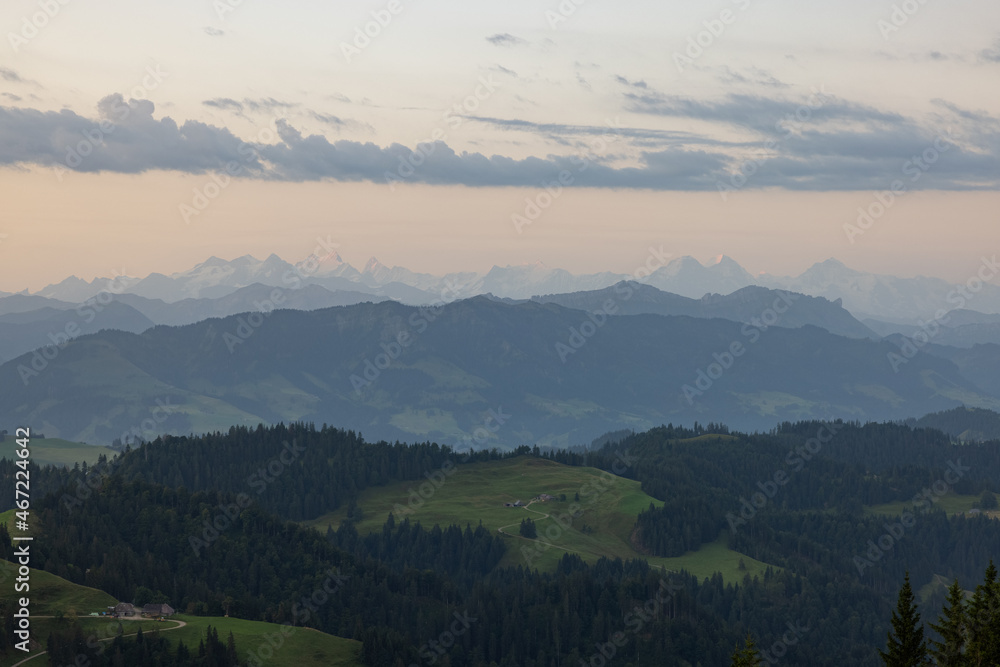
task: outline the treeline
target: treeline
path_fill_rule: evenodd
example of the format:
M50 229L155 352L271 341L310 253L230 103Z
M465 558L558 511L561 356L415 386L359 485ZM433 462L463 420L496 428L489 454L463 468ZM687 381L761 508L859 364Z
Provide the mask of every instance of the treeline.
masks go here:
M545 575L519 568L487 568L497 557L496 537L480 529L430 531L405 521L384 530L381 538L353 544L359 557L335 547L321 533L284 522L256 507L245 508L196 555L189 542L233 500L233 496L189 492L112 476L94 497L68 512L53 495L39 506L35 519L39 532L47 537L35 546L44 569L77 583L93 586L127 601L142 586L168 598L184 612L221 615L227 606L231 616L314 627L333 634L360 639L372 665L421 662L433 642L447 633L459 639L444 650L453 666L554 664L569 665L590 657L592 646L607 644L614 633L635 630L629 650L638 652L641 664L713 664L724 657L715 640L730 633L721 616L735 592L719 580L702 584L682 575L655 600L668 578L651 570L645 561L607 561L590 566L574 557L566 557L558 573ZM433 544L445 546L459 565L448 566L457 576L410 566L416 562L398 552L418 544L427 547L413 554L415 561L434 561ZM631 627L623 620L638 608ZM369 557L383 551L386 561Z
M835 511L860 517L864 506L911 500L926 489L947 484L947 493L978 494L995 487L1000 476L1000 443L954 446L944 434L930 429L912 429L902 425L805 422L797 424L785 423L769 434L704 435L693 441L694 432L665 426L607 444L589 457L605 465L622 450L641 463L614 472L641 482L643 490L665 504L660 508L650 508L639 515L636 526L638 541L654 555L676 556L715 540L722 530L733 533L752 521L772 523L770 518L784 512ZM583 464L571 457L563 457L565 464Z
M146 634L139 628L133 637L126 636L124 631L109 642L99 642L86 636L79 623L63 620L52 630L46 642L49 664L58 666L67 665L95 667L239 667L238 650L231 632L225 644L220 640L216 629L209 626L197 649L192 651L181 640L173 650L168 640L159 633L158 628Z
M196 555L190 543L234 498L220 494L192 493L114 476L88 501L68 512L54 495L41 504L35 521L46 538L35 546L43 568L77 583L94 586L128 601L144 586L186 612L238 617L307 626L362 641L370 665L422 662L439 649L454 667L545 665L574 666L594 656L598 646L625 656L635 665L721 664L729 647L750 628L761 635L779 637L790 619L839 629L837 614L856 616L857 600L839 600L840 590L832 586L818 589L793 573L772 573L738 587L718 577L700 582L692 577L655 571L643 560L622 562L603 559L590 566L574 556L565 556L556 573L544 574L519 568L486 568L496 557L495 536L477 529L443 529L439 541L433 532L405 521L383 530L381 538L354 543L355 555L331 545L323 534L284 522L256 507L245 508ZM817 637L814 645L800 648L812 665L833 665L841 639ZM435 543L451 549L455 575L419 568L431 563ZM866 622L850 645L871 648L880 624ZM398 552L422 544L411 560ZM877 602L870 594L859 606L868 609ZM372 553L384 553L386 560L372 559Z
M408 518L398 523L391 513L382 530L360 536L351 520L342 521L337 531L327 528L326 537L337 548L352 554L359 560L376 560L398 571L410 569L427 570L444 574L468 587L475 581L484 577L496 567L506 552L506 544L500 536L479 525L474 529L467 525L464 530L455 524L444 528L437 525L425 530L419 522L411 523Z
M731 434L717 424L691 429L668 426L610 441L591 452L542 452L537 448L459 454L436 444L365 443L355 432L305 425L231 429L227 434L157 440L93 468L38 469L39 484L56 491L35 504L35 525L45 539L35 544L35 562L52 573L131 601L137 592L168 600L180 611L302 625L361 640L368 665L424 663L434 659L454 667L569 666L612 652L624 665L725 665L733 647L750 631L764 648L775 644L794 623L808 638L797 642L787 664L870 666L879 663L874 648L885 643L891 599L907 568L926 582L936 574L967 581L1000 549L1000 522L946 516L931 505L897 536L896 520L865 515L862 506L907 499L942 478L953 457L968 469L947 489L976 494L1000 477L998 444L957 448L938 432L896 425L820 424L783 424L768 434ZM364 488L423 477L447 466L521 455L542 456L568 465L591 466L639 481L645 491L665 505L641 512L632 538L640 549L673 556L725 535L735 550L774 565L763 577L735 583L656 571L643 560L585 562L568 554L552 574L501 566L505 539L479 526L426 526L393 517L380 530L361 536L350 519L324 534L286 521L322 514L346 503L349 517L359 518L364 509L353 505ZM868 541L887 546L867 555Z
M474 453L457 453L450 448L433 443L406 444L381 442L368 443L356 432L324 426L318 430L311 424L294 423L269 427L233 427L226 433L214 433L196 437L163 437L125 454L119 462L119 473L129 479L138 478L176 488L183 487L192 491L219 491L232 494L246 493L267 509L293 521L312 519L341 507L367 488L396 482L421 479L425 474L447 465L500 459L526 452L526 448L514 453L482 450Z

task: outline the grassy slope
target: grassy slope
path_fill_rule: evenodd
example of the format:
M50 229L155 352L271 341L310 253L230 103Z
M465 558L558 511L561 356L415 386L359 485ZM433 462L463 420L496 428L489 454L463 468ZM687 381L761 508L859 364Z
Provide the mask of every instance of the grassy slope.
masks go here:
M80 616L85 616L91 612L105 611L107 606L117 604L116 600L108 594L98 590L77 585L42 570L32 569L30 577L30 590L28 594L31 613L35 615L52 615L60 611L67 615L74 613ZM15 595L13 584L17 569L16 565L7 561L0 561L0 592L0 599L13 599Z
M728 550L723 535L718 541L677 558L661 558L641 555L632 545L631 536L637 514L651 505L663 505L642 491L638 482L614 476L592 468L572 467L542 459L520 457L515 459L458 466L442 485L420 504L415 502L408 506L411 490L419 490L420 482L410 482L369 489L357 501L364 515L357 527L361 533L380 530L390 511L399 506L407 509L406 513L395 511L397 520L407 517L424 525L482 524L491 530L503 529L510 548L501 565L528 565L550 571L565 552L574 552L590 563L602 556L626 558L644 557L653 565L672 570L684 569L701 577L720 571L727 581L741 581L745 574L761 575L767 565ZM306 523L321 530L331 526L335 529L347 514L344 507ZM569 514L576 492L580 494L581 516L573 520L571 528L563 530L551 515ZM568 496L566 501L537 502L526 508L504 508L503 503L519 500L526 502L541 493ZM528 540L517 535L519 523L528 516L535 521L539 540ZM737 565L742 557L747 570L740 570Z
M248 652L254 652L262 664L286 667L349 667L360 665L360 642L333 636L307 628L284 629L288 636L282 636L283 625L229 618L219 618L178 615L171 617L189 623L186 627L166 635L170 640L183 641L190 647L197 647L199 639L203 638L208 624L218 630L220 638L224 641L232 631L242 661L248 659ZM265 637L271 637L271 644Z
M109 459L116 455L114 451L107 447L73 442L56 438L32 438L30 444L31 460L40 465L52 464L62 466L69 466L86 461L89 465L97 462L99 456L104 453ZM8 436L6 440L0 444L0 458L16 459L15 450L17 446L14 438Z
M117 627L117 620L88 617L89 613L103 611L118 601L102 591L74 584L44 571L32 569L31 574L30 609L33 616L50 616L61 611L65 616L76 613L86 633L100 638L112 637ZM261 659L262 664L282 667L347 667L359 665L360 643L320 632L300 628L293 631L269 659ZM163 635L173 642L183 641L190 647L196 647L208 625L217 628L223 641L232 631L243 660L247 658L247 651L257 651L268 644L265 635L275 636L283 630L281 625L230 618L202 617L178 615L172 618L186 622L187 626ZM13 586L16 566L6 561L0 561L0 600L7 602L15 597ZM161 631L177 625L170 622L151 621L123 621L126 634L134 633L137 627L142 627L144 633L158 627ZM32 638L43 642L55 619L35 618L32 622ZM0 667L7 667L31 655L18 651L16 656L0 657ZM28 663L32 667L47 665L45 657Z

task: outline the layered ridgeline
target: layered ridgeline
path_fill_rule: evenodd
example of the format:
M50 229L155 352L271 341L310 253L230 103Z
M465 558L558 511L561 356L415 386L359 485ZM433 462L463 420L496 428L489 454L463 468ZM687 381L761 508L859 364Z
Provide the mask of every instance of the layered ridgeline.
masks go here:
M375 438L440 441L473 445L571 444L620 428L645 429L664 423L721 420L744 429L769 428L776 420L809 418L898 419L963 405L995 408L999 401L981 385L994 382L975 363L942 359L922 351L904 357L896 344L832 334L793 312L813 313L817 322L861 337L865 329L832 303L783 293L752 290L723 309L703 308L701 314L726 312L742 321L648 314L620 315L644 293L623 282L593 312L544 303L505 304L481 296L437 308L413 308L390 302L316 310L255 312L178 327L156 327L139 334L107 331L29 353L0 366L0 415L41 429L49 436L98 443L226 429L230 426L303 420L345 426Z
M610 441L591 452L458 452L430 443L412 446L365 442L352 432L301 425L231 430L225 434L157 440L93 468L34 468L33 479L55 491L36 508L36 563L55 575L131 600L141 588L189 613L296 624L359 640L366 665L411 664L445 657L456 667L538 664L574 665L610 653L637 665L726 664L733 647L750 631L761 646L790 665L878 665L894 597L908 569L930 617L936 614L951 579L972 590L1000 546L1000 524L984 504L1000 477L1000 442L956 446L942 432L893 424L785 423L766 434L746 435L715 425L686 429L668 426ZM724 574L699 579L680 571L722 549L742 561ZM494 494L502 487L529 506L505 507ZM519 535L518 524L531 520L535 537ZM0 476L12 479L16 467L4 460ZM319 532L288 518L312 519ZM497 512L504 516L504 531L494 529Z

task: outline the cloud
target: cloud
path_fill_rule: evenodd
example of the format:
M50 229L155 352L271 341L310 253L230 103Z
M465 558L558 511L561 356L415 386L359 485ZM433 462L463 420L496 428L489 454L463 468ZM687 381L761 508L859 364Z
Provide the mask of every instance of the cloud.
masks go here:
M202 102L203 105L224 110L232 111L241 115L244 109L243 104L238 101L231 98L213 98L215 99L206 100Z
M245 98L242 103L250 110L254 112L272 112L293 109L302 105L296 103L281 101L269 97L254 99Z
M18 102L22 100L22 98L15 94L7 92L2 92L0 95L9 99L15 102Z
M641 89L645 90L649 88L648 84L644 80L632 81L623 76L615 75L615 80L619 83L628 87Z
M154 104L147 100L124 100L120 94L112 94L99 101L97 119L85 118L69 110L45 111L0 107L0 165L31 164L52 167L61 165L88 172L140 173L156 169L196 173L223 169L226 163L236 159L252 173L265 174L265 165L251 153L240 151L243 141L227 130L190 120L180 126L169 117L153 119Z
M788 88L789 85L781 81L765 70L752 66L746 69L742 72L738 72L727 66L724 66L721 71L718 77L721 82L728 84L745 84L770 88Z
M205 34L214 37L220 37L225 35L226 31L212 27L207 26L203 28Z
M510 47L528 44L527 40L515 36L508 33L499 34L499 33L486 38L486 41L496 46L503 47Z
M201 102L203 105L232 112L238 115L244 115L244 112L261 113L272 113L291 110L300 106L300 104L276 100L272 98L265 98L236 100L231 98L215 98Z
M688 132L616 126L612 119L604 126L588 125L578 125L555 123L538 123L521 119L504 119L480 116L462 116L468 120L490 124L499 129L534 133L552 138L568 136L584 137L606 135L612 134L618 137L634 139L654 140L664 147L668 145L675 146L702 145L717 147L746 147L753 144L746 142L737 143L718 140Z
M535 123L517 119L475 118L495 126L561 137L565 143L613 133L615 140L600 156L584 161L569 155L543 155L519 159L476 152L458 152L443 141L412 148L399 144L381 145L304 134L284 119L275 122L276 136L267 143L248 143L225 128L194 121L179 123L168 117L155 118L153 102L125 99L116 94L100 100L97 118L86 118L68 110L54 111L0 107L0 164L55 166L66 162L71 151L95 137L84 159L72 167L79 171L129 173L163 170L198 174L222 170L233 160L245 168L243 176L292 182L328 180L386 182L388 176L408 183L465 185L471 187L519 186L537 188L569 171L575 187L714 191L751 155L757 155L757 168L748 186L820 191L883 189L901 176L904 162L934 146L938 133L905 117L837 99L813 111L813 121L802 124L766 151L759 150L762 142L736 143L696 133L637 128ZM940 122L956 129L948 149L911 189L997 189L1000 172L1000 133L992 116L940 105ZM632 102L648 105L650 113L711 120L755 129L773 127L773 118L796 109L796 101L735 96L705 102L664 96ZM350 122L342 117L305 110L312 119L334 125ZM226 97L208 101L222 109L246 104ZM656 147L640 151L643 141Z
M804 106L809 107L809 119L812 124L837 121L880 127L896 126L909 121L898 113L881 111L873 107L838 99L828 95L822 101L817 95L810 99L792 99L733 93L716 100L701 100L651 91L647 93L625 93L626 109L632 112L651 115L695 119L738 126L771 135L784 132L777 124L782 120L795 115Z
M19 83L24 82L24 79L14 71L10 69L4 67L0 67L0 79L10 82Z
M368 123L351 119L342 118L333 114L328 114L315 111L310 109L306 112L310 117L339 131L344 129L374 133L375 129Z
M990 48L982 50L979 55L982 60L994 63L1000 63L1000 39L997 39Z

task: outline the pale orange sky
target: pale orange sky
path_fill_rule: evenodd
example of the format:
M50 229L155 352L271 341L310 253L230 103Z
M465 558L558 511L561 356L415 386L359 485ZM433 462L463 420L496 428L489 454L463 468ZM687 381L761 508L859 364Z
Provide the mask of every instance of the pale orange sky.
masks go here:
M1000 208L1000 4L994 0L924 1L898 25L891 25L894 3L727 0L717 5L638 0L626 3L519 0L471 5L459 0L410 1L364 45L351 47L385 2L353 3L300 0L293 3L115 0L64 3L30 36L24 27L40 10L37 0L4 0L0 10L0 213L0 291L36 290L73 274L83 278L181 272L213 255L228 259L247 254L298 261L314 250L317 236L337 241L343 258L359 268L373 255L384 263L435 274L539 261L577 273L634 271L652 245L705 262L726 253L752 273L795 274L831 256L858 270L965 280L984 254L997 252L996 213ZM843 231L908 164L947 133L952 147L852 245ZM588 170L520 235L510 221L568 161L588 153ZM237 179L187 226L177 210L234 158L272 180ZM390 193L382 175L436 133L443 133L437 153L408 185ZM113 125L79 169L57 179L54 169L103 121ZM762 164L745 189L723 202L714 187L738 173L754 155ZM610 122L622 130L610 146L592 149ZM234 153L244 140L264 153L259 162ZM709 34L724 7L734 20ZM791 128L777 123L802 110L807 112ZM126 108L125 117L109 119L109 108Z
M123 273L133 276L182 271L214 255L229 259L249 253L262 259L272 252L292 262L312 253L318 236L337 242L344 259L359 268L374 254L384 263L435 274L460 270L484 271L494 264L541 262L577 273L604 271L630 272L646 258L649 244L677 256L691 255L706 263L724 252L753 273L798 274L812 264L834 256L855 269L909 276L921 274L963 281L977 265L981 254L1000 251L995 223L1000 193L912 192L900 198L876 224L850 244L842 226L856 222L857 208L872 203L872 192L800 193L774 190L739 192L724 203L718 194L587 189L567 190L531 225L518 234L510 218L536 189L409 186L390 193L384 184L327 182L298 184L237 180L187 226L177 210L208 177L163 172L135 175L69 173L60 184L51 171L4 171L0 180L0 201L5 202L0 231L8 235L0 244L0 291L35 290L73 274L88 279Z

